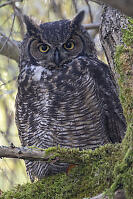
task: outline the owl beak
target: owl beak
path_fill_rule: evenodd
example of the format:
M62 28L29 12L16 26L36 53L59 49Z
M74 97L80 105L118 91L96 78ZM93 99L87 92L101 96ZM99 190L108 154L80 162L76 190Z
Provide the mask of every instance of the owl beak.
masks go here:
M58 49L56 49L54 53L54 61L57 66L59 65L61 61L60 54Z

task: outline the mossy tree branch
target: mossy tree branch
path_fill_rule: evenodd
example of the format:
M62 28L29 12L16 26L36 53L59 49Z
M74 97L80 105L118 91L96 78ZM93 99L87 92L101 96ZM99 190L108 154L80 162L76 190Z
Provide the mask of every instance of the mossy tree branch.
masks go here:
M84 152L74 149L65 148L55 147L51 147L47 149L38 148L33 146L31 147L15 147L12 143L10 147L4 146L0 146L0 158L14 158L26 160L37 161L41 161L48 162L52 161L65 162L72 164L79 164L79 162L81 162L83 163L84 161L82 156L85 155L86 152L82 153Z
M104 149L104 156L106 152L109 156L114 154L115 151L116 153L118 149L121 150L121 148L119 144L114 145L110 144L95 150L96 151L88 150L80 151L79 149L71 148L62 148L58 146L59 147L51 147L47 149L38 148L33 146L31 147L15 147L12 143L10 147L4 146L0 146L0 158L16 158L26 160L39 161L52 162L50 161L66 162L72 164L78 165L88 163L91 159L93 156L93 159L101 159L102 155L99 155L98 157L97 153L99 153L99 149L102 153ZM114 149L111 150L111 149L112 145Z
M15 198L23 199L24 198L28 199L29 194L30 198L34 198L45 199L43 198L51 199L54 193L55 199L64 198L71 198L71 199L75 198L80 199L84 197L84 196L88 196L92 197L93 195L98 194L105 189L110 187L112 183L114 178L112 170L114 169L115 164L123 159L122 148L120 144L108 144L101 147L94 150L95 151L89 150L79 151L78 149L74 149L62 148L59 147L55 148L50 148L44 151L46 152L45 157L50 157L49 160L50 162L54 161L58 156L57 160L65 162L69 162L75 164L75 168L73 168L67 176L66 173L62 173L48 177L46 177L42 180L32 184L28 184L21 186L17 187L17 191L11 190L13 191L3 193L1 197L2 199ZM31 149L35 150L34 148Z

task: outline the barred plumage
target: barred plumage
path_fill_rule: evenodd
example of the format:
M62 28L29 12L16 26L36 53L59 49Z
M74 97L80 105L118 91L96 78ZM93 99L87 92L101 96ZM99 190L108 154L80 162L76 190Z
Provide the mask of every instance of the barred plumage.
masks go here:
M94 46L88 34L80 24L83 17L83 12L81 12L71 21L67 20L45 24L38 26L26 17L25 20L28 32L22 44L20 63L20 73L18 79L18 92L16 100L16 121L22 146L31 146L33 145L42 148L46 148L56 146L84 149L94 149L109 142L121 142L126 129L126 124L121 105L119 100L115 82L109 67L97 59ZM68 164L50 164L42 162L26 161L27 172L33 182L35 177L39 178L66 170ZM43 43L43 48L46 49L44 45L48 45L50 49L46 55L39 53L38 47L40 42ZM66 44L70 47L70 42L74 42L74 49L64 50ZM54 27L54 35L50 30ZM50 33L52 35L50 41Z

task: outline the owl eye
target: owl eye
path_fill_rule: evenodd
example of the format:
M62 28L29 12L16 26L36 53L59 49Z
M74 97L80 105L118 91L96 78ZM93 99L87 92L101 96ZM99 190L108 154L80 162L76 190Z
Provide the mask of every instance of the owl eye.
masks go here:
M50 47L46 44L41 44L39 47L39 51L43 53L45 53L49 51Z
M69 41L64 44L64 48L67 50L71 50L75 47L75 43L73 41Z

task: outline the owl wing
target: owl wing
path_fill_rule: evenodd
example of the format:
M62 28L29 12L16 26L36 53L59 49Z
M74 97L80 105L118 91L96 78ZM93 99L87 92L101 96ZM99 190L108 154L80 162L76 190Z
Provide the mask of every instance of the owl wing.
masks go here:
M28 118L27 113L28 115L27 105L26 108L24 103L23 105L23 99L22 101L20 94L19 96L19 92L16 97L16 104L15 102L16 110L16 114L15 119L18 130L19 136L22 146L24 146L28 145L28 138L27 134L28 124Z
M117 142L121 142L125 134L126 130L126 122L125 118L123 114L123 110L119 99L118 92L115 80L111 70L108 66L96 58L92 57L90 57L89 60L90 61L89 70L95 81L97 85L98 97L100 97L102 99L103 103L103 112L104 124L107 136L109 140L113 143Z

